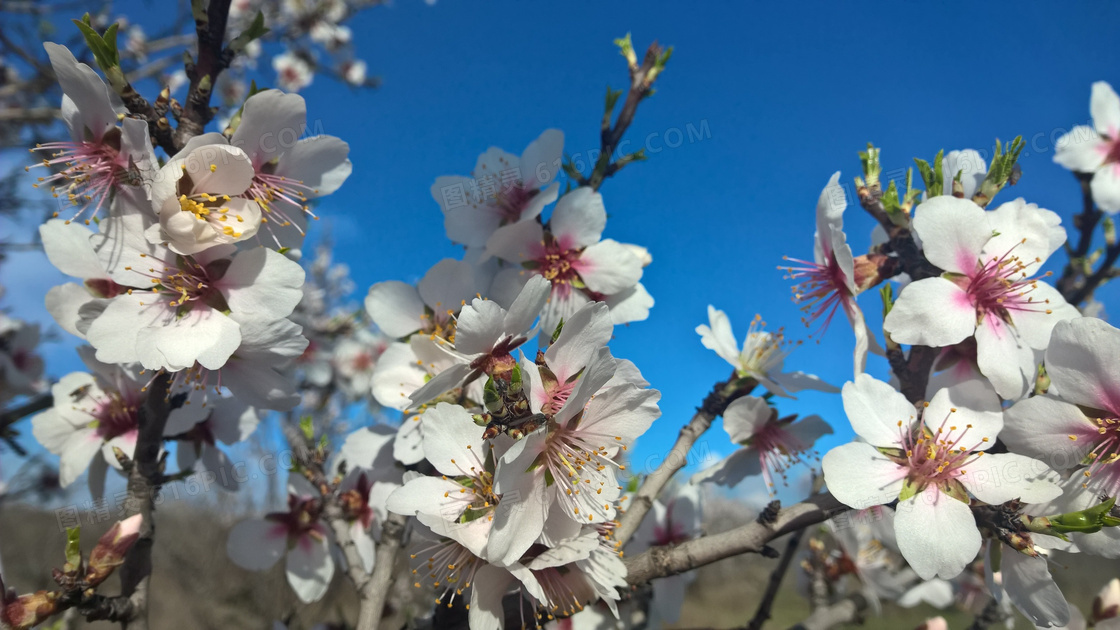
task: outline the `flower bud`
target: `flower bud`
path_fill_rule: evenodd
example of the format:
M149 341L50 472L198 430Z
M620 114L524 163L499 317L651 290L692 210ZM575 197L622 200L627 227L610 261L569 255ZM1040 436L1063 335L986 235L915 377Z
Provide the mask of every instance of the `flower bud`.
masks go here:
M89 557L89 568L86 574L88 585L92 587L102 583L119 566L123 564L126 554L140 537L140 529L142 522L142 516L137 514L113 525L99 540Z
M1097 622L1108 619L1120 617L1120 579L1114 578L1104 586L1093 602L1092 609L1092 621Z
M36 591L38 592L20 596L11 601L5 600L4 606L0 613L0 621L15 630L20 630L33 627L58 612L58 594L50 591Z

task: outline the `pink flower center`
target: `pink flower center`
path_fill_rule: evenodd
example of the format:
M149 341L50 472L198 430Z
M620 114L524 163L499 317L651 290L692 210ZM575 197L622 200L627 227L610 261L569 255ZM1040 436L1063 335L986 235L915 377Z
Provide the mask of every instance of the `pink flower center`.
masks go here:
M138 430L138 410L142 401L137 392L129 391L108 391L101 398L91 399L94 405L91 414L96 420L96 434L104 441L108 441L131 432Z
M324 525L319 520L322 510L322 502L315 498L298 496L290 493L288 500L289 507L288 511L266 514L265 519L276 523L275 534L287 536L289 546L310 544L311 539L323 539L327 533Z
M930 431L920 424L906 428L900 420L900 443L904 450L904 463L909 469L908 477L916 487L923 488L931 484L939 487L966 473L965 466L974 462L983 455L982 446L990 441L988 436L979 437L970 423L962 429L948 423L956 409L952 409L935 431Z
M829 255L827 263L823 264L785 257L783 259L800 265L786 267L787 279L800 281L793 288L793 300L802 305L802 322L808 327L812 322L820 320L821 324L813 334L821 334L827 329L838 307L852 300L852 293L848 287L846 278L834 256Z
M524 188L520 181L497 193L494 198L494 206L498 209L502 225L518 222L522 214L529 203L538 192L537 190Z
M582 281L579 276L580 256L581 252L577 249L565 247L547 235L539 247L539 250L530 263L531 267L552 283L554 292L558 292L560 296L566 296L571 289L573 284L582 287Z
M600 598L585 576L578 570L572 570L564 565L560 567L551 567L533 571L533 575L537 580L546 598L544 605L546 609L542 612L546 619L552 620L554 615L569 616L583 610L585 602L593 602Z
M1096 477L1094 484L1110 494L1115 494L1115 489L1120 486L1120 425L1120 419L1113 417L1093 418L1094 427L1088 427L1078 435L1072 434L1068 435L1071 441L1083 440L1092 445L1092 449L1085 457L1083 461L1087 460L1090 464L1082 473L1085 478L1084 487L1088 487L1090 477Z
M168 305L177 311L190 310L196 304L205 304L221 311L229 310L224 298L215 283L222 278L230 263L230 259L218 259L206 265L201 264L188 256L178 256L174 266L163 266L163 263L153 260L153 265L145 270L126 266L124 270L135 271L149 278L153 286L151 292L170 299ZM142 258L150 258L142 253ZM130 295L133 290L127 290Z
M682 523L674 521L673 513L675 501L667 506L665 519L665 523L657 523L654 527L654 546L661 546L685 542L691 538Z
M786 430L795 417L766 422L748 441L747 446L755 447L758 451L764 481L772 493L775 491L774 475L780 476L785 484L787 470L805 460L801 457L807 453L811 445L804 444L799 438Z
M1108 164L1111 163L1113 164L1120 163L1120 139L1114 132L1113 138L1106 141L1104 163Z
M1049 300L1036 301L1032 294L1037 286L1037 279L1028 278L1030 266L1041 264L1041 260L1037 258L1030 261L1024 261L1013 255L1014 247L1001 257L993 257L985 263L981 264L968 278L961 281L977 313L978 320L989 316L1010 323L1014 312L1043 312L1050 313Z
M38 144L33 151L51 152L36 166L61 167L59 171L49 176L39 178L34 186L49 185L53 196L58 198L64 195L79 210L68 222L77 218L92 208L91 216L84 221L88 225L108 200L112 191L124 185L137 185L141 184L139 168L119 149L120 130L114 130L98 141L66 141Z

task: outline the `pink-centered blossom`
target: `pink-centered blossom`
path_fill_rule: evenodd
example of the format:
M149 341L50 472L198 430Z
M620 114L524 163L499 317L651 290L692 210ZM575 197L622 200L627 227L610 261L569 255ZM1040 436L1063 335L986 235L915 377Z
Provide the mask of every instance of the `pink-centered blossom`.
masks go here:
M1120 97L1107 82L1099 81L1092 85L1090 104L1093 126L1076 126L1056 141L1054 161L1070 170L1092 176L1090 186L1093 199L1102 210L1110 214L1120 213Z
M913 406L891 386L864 374L844 386L842 397L849 422L862 441L842 445L827 452L822 461L826 484L838 501L858 510L899 500L895 518L895 529L899 550L921 578L928 579L937 576L947 579L958 575L980 550L981 537L969 506L970 496L994 506L1016 498L1028 503L1049 501L1062 493L1055 474L1042 462L1014 453L986 454L1004 425L998 397L985 381L974 381L939 391L924 409L919 420Z
M116 96L91 67L78 61L66 47L46 41L44 45L63 92L62 115L70 132L71 140L38 144L34 150L48 153L40 165L60 169L52 175L40 178L36 186L50 186L54 197L64 197L78 209L74 219L89 211L86 224L113 200L114 194L123 193L136 200L143 200L146 195L144 185L156 172L156 162L145 121L125 117L127 111Z
M885 319L884 328L895 342L940 347L951 346L974 336L978 368L1004 399L1018 400L1033 386L1036 373L1036 353L1046 348L1052 328L1060 321L1079 316L1077 309L1066 303L1058 291L1035 276L1048 257L1066 240L1057 215L1020 199L1003 204L988 213L971 201L940 195L921 204L916 210L912 228L921 238L926 259L946 272L942 276L915 281L904 288Z

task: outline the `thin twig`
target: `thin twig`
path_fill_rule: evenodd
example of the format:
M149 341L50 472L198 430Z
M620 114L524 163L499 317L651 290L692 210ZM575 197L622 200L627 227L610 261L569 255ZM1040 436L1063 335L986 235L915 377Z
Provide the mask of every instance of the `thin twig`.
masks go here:
M654 547L626 561L628 584L641 584L655 578L682 573L727 558L746 553L761 553L769 542L781 536L824 521L848 509L830 494L824 493L780 511L771 523L753 522L722 533L691 540L672 547Z
M696 442L710 427L712 420L723 413L729 403L753 390L757 383L751 379L741 379L733 374L731 378L715 386L691 420L681 430L677 440L664 460L645 480L630 500L626 510L619 518L613 537L620 547L625 544L638 528L663 488L676 473L686 465L688 453Z
M980 614L976 616L973 622L967 630L985 630L990 627L1003 622L1008 616L1001 607L998 601L994 597L988 601Z
M791 534L781 558L778 564L771 573L768 582L767 588L752 619L746 626L746 630L761 630L766 621L770 620L772 607L779 591L782 581L798 550L804 534L808 528L804 527Z
M397 514L390 514L382 525L381 542L377 549L378 560L371 577L360 591L361 602L356 630L378 630L385 603L396 577L396 560L402 544L407 517Z

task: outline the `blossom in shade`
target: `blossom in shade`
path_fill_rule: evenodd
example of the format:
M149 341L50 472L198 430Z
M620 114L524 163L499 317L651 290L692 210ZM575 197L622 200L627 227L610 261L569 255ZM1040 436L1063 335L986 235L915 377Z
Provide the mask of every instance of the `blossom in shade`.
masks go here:
M1014 453L987 454L1004 423L998 398L986 381L974 381L939 391L924 408L921 419L904 396L885 383L863 374L844 386L842 396L846 414L861 441L842 445L826 453L822 461L826 484L836 498L853 509L863 509L899 500L895 518L895 531L899 550L918 575L925 580L936 576L946 579L957 576L981 549L981 536L969 506L970 496L995 506L1017 498L1027 503L1047 502L1061 494L1057 475L1042 462Z
M546 413L530 398L531 411L547 418L543 428L514 443L500 458L495 480L498 493L516 492L523 509L498 511L492 531L489 549L497 560L506 563L514 561L526 551L515 543L545 530L547 524L562 526L561 514L573 525L603 523L612 519L622 492L615 474L624 467L617 459L661 415L657 404L661 393L629 383L608 386L617 369L617 362L605 348L599 348L563 404L552 413ZM540 378L527 366L521 370L524 378Z
M457 319L453 344L448 344L448 355L456 358L455 362L411 394L411 407L417 407L448 391L465 385L484 373L492 375L496 372L511 370L515 362L511 353L531 338L533 325L548 299L549 284L541 278L532 278L523 288L508 310L493 301L477 298L463 308Z
M941 195L922 203L916 210L912 228L921 239L926 259L946 272L940 276L918 280L905 287L884 320L884 328L895 342L940 347L950 346L975 337L977 366L1004 399L1018 400L1033 386L1037 368L1036 353L1047 346L1054 324L1080 315L1054 288L1034 276L1047 259L1066 239L1057 214L1017 199L987 213L972 201Z
M1120 98L1109 84L1099 80L1092 85L1090 108L1093 126L1076 126L1056 141L1054 161L1070 170L1092 176L1090 186L1093 199L1102 211L1112 214L1120 211Z
M34 394L45 388L43 381L44 361L36 352L40 337L39 326L0 313L0 403L16 396Z
M1033 550L1032 553L1021 552L995 540L990 540L987 545L984 565L987 585L993 597L999 600L1007 599L1038 628L1066 627L1071 618L1069 605L1050 573L1046 557Z
M798 419L794 416L779 418L776 410L770 407L764 399L747 395L731 402L723 413L723 426L734 443L742 447L723 460L693 476L692 484L707 481L723 486L735 486L746 477L761 474L769 491L776 492L775 475L785 478L785 473L794 465L816 457L812 445L821 437L832 432L831 428L820 416L813 415Z
M255 430L260 421L257 411L243 402L231 397L227 398L214 395L205 395L191 404L205 403L204 408L193 415L169 419L164 433L177 439L176 457L180 472L194 470L201 472L207 487L211 482L226 490L235 491L246 480L223 450L218 447L219 443L231 446L248 438ZM204 414L200 420L197 413Z
M469 247L483 247L494 232L503 226L536 219L547 205L558 199L559 184L554 181L560 169L563 150L563 132L550 128L527 146L520 158L493 146L480 156L470 177L456 176L439 176L431 187L431 194L443 211L448 238Z
M741 350L734 336L729 319L724 312L708 305L709 324L697 326L696 331L701 337L701 342L705 347L714 351L734 368L737 375L742 378L752 378L775 395L789 397L791 393L805 389L837 393L837 388L821 381L818 377L800 372L782 373L784 361L790 351L781 330L775 333L762 330L765 324L759 315L752 320Z
M321 521L322 503L319 493L302 477L291 476L288 485L288 506L286 511L270 513L261 518L249 519L239 522L231 529L226 545L227 555L240 567L254 571L268 570L284 557L288 582L302 602L308 603L317 601L325 595L334 572L327 526Z
M60 456L59 484L67 487L89 468L91 492L98 497L102 496L108 466L121 468L113 449L119 449L131 459L134 453L139 425L139 411L146 398L146 386L150 378L142 375L139 367L105 364L95 360L91 347L81 347L79 353L91 372L74 372L63 377L51 388L53 407L31 418L34 437L50 452ZM184 397L184 402L170 411L168 436L179 427L192 425L200 421L207 413L200 401L185 402L191 397Z

